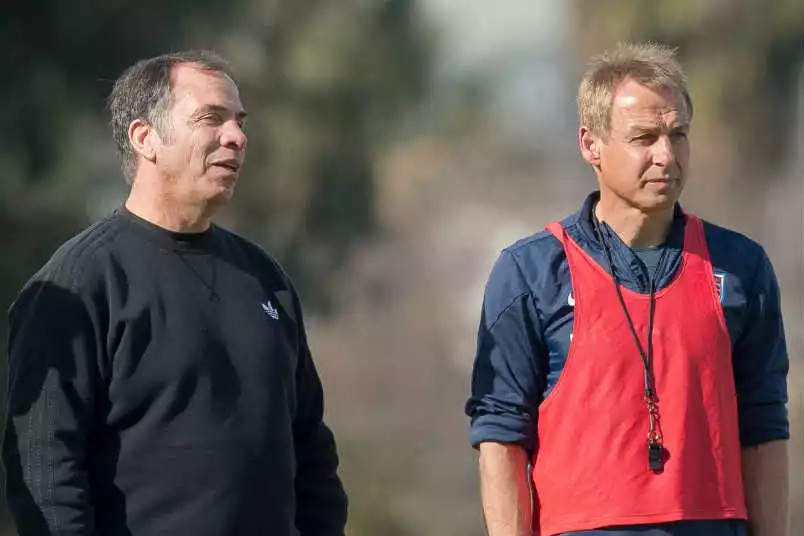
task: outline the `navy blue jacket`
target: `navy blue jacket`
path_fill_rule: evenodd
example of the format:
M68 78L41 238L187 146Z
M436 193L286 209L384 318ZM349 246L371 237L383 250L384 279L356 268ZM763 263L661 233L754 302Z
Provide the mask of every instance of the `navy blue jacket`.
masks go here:
M531 453L534 449L539 405L555 384L565 363L573 327L573 308L570 302L571 282L566 256L561 243L546 229L517 242L502 252L493 269L486 287L479 329L470 398L466 405L466 414L471 418L470 441L474 447L485 441L519 444ZM715 274L722 277L721 300L732 346L734 372L738 401L740 438L743 447L789 437L786 382L788 359L781 315L779 288L772 266L762 246L740 234L704 221L704 230ZM624 286L634 291L648 293L649 276L640 260L604 222L600 227L612 252L614 272ZM580 211L561 221L569 235L602 266L607 269L604 252L595 234L592 211L599 194L594 192L586 200ZM657 270L657 288L663 288L673 279L681 260L685 217L677 205L673 223L665 244L668 250Z

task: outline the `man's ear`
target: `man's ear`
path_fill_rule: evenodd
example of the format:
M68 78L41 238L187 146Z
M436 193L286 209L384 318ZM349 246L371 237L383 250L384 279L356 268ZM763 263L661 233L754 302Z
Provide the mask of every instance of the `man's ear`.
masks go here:
M135 153L148 161L155 162L157 150L161 144L161 139L155 128L149 123L141 119L136 119L129 124L128 133L129 141Z
M582 156L588 163L594 167L600 167L600 151L602 142L600 138L592 133L587 127L581 126L579 130L579 145Z

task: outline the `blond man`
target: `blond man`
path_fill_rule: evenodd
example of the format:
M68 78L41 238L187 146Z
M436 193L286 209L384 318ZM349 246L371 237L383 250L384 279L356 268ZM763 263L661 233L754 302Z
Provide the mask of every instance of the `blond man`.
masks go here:
M485 291L470 398L465 409L471 420L471 442L480 452L481 495L489 536L564 535L720 536L733 535L787 536L787 352L783 331L778 284L770 262L762 247L739 233L713 225L681 209L678 201L688 177L693 106L687 83L671 49L655 44L624 44L595 58L579 89L579 148L597 178L598 190L589 195L579 211L504 249L493 269Z

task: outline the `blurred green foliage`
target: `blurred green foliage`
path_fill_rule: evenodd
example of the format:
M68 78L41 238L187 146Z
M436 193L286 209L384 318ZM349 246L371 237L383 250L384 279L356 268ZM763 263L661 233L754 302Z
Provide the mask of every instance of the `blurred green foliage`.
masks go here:
M0 26L4 40L0 56L9 76L0 89L0 165L4 171L0 185L0 216L4 261L0 270L0 303L9 304L21 284L52 251L54 246L125 195L106 124L104 101L117 74L138 59L181 48L213 48L232 61L239 78L243 100L250 113L248 160L232 207L224 215L226 222L260 242L286 263L311 306L327 305L327 276L341 264L355 240L371 231L374 218L373 154L393 135L395 116L427 89L430 59L427 35L411 0L322 2L318 0L238 0L223 4L206 0L79 2L37 0L4 5Z
M354 241L374 229L375 191L374 156L393 137L396 117L426 92L430 63L428 40L410 0L326 2L307 0L286 8L290 3L276 3L280 8L264 17L269 30L239 37L252 41L247 48L262 50L266 57L241 78L242 97L254 122L249 134L248 162L237 195L228 212L237 228L249 229L288 264L287 268L305 291L304 300L320 309L327 307L327 275L338 268L348 256ZM234 48L231 54L236 65L239 60Z
M705 155L702 159L710 170L715 168L733 187L744 188L750 192L758 174L772 172L790 151L795 140L788 136L794 115L796 80L804 60L804 3L799 0L774 0L770 2L750 0L682 0L645 2L637 0L612 0L605 2L572 0L574 35L580 61L621 40L643 41L653 40L677 47L679 58L689 78L695 104L695 130L702 133L695 139L695 151Z

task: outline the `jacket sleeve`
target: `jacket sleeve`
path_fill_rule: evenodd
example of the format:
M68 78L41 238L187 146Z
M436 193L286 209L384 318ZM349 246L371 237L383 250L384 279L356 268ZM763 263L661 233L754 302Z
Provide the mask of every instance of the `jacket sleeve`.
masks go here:
M741 445L750 446L778 439L789 439L789 421L786 407L787 399L787 379L789 363L781 311L779 286L770 261L764 251L761 251L753 277L747 286L747 316L744 329L736 341L733 351L734 374L738 401L738 413Z
M298 323L300 340L298 366L296 375L297 387L297 401L296 414L293 427L296 458L296 524L301 536L344 536L347 516L347 498L337 471L339 461L333 434L323 421L324 399L322 385L310 352L299 304L296 296L296 316Z
M487 441L518 444L531 453L535 449L537 412L546 381L543 368L539 364L543 346L538 315L532 296L513 255L506 251L499 258L493 269L486 287L477 340L477 347L472 376L470 397L464 410L470 418L470 441L473 447Z
M51 282L41 281L27 285L9 312L7 411L2 456L7 479L7 498L10 511L16 523L19 536L48 535L90 535L94 533L88 474L86 469L88 436L92 426L95 388L98 380L95 330L85 302L74 293Z

